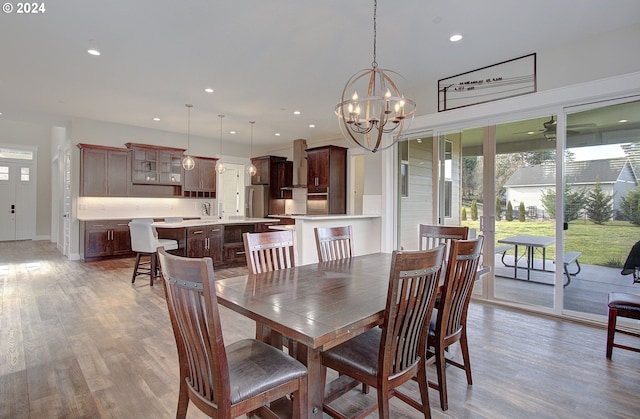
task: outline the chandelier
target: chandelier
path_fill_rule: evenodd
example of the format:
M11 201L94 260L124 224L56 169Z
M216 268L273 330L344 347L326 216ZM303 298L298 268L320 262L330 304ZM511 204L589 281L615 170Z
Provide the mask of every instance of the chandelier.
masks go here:
M373 57L372 68L359 71L350 78L343 90L341 100L335 108L341 130L344 137L364 149L373 152L391 147L399 140L403 132L408 129L415 113L415 102L401 93L397 85L397 80L402 78L399 74L393 71L379 68L376 59L376 40L377 30L376 26L377 0L374 3L373 26ZM363 96L357 95L359 89ZM392 80L392 75L396 77L396 81Z
M188 110L188 123L187 140L188 140L186 156L183 158L182 163L184 170L189 171L195 168L195 162L194 158L189 155L190 147L190 112L193 105L189 104L185 104Z
M257 169L253 163L251 162L249 166L247 167L246 171L248 175L252 177L253 176L257 173ZM250 159L253 155L253 127L255 123L255 121L249 121L249 122L251 126L251 132Z
M226 170L226 166L222 161L221 159L222 155L222 122L225 115L219 114L218 116L220 119L220 132L219 153L219 158L216 164L215 170L220 174L224 173Z

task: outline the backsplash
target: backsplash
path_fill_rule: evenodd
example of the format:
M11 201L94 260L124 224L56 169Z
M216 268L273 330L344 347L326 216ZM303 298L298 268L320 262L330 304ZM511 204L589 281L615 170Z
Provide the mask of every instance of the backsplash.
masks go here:
M77 218L84 219L139 218L160 218L172 216L177 217L201 217L206 206L214 212L217 207L215 199L158 198L110 197L78 197Z

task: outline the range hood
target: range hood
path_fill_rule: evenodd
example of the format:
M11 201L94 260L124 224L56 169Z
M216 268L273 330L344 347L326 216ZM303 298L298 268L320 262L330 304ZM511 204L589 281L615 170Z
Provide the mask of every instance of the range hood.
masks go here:
M293 141L293 188L307 188L307 155L306 151L307 147L307 142L303 139L297 139Z

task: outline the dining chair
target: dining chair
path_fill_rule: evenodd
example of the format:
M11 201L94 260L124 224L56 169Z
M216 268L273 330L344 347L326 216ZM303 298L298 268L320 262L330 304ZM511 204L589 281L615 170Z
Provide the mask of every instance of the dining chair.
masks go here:
M445 261L448 261L451 244L451 240L468 240L469 228L465 226L449 226L435 225L419 224L419 250L422 250L432 248L440 244L445 244L446 248L445 253Z
M190 401L208 416L218 418L233 418L259 410L269 411L267 404L291 395L294 403L293 418L307 418L307 370L301 363L282 351L255 339L243 339L225 346L216 296L212 258L187 258L169 254L163 249L158 250L166 300L178 352L180 383L176 419L185 419Z
M318 227L314 228L314 232L318 257L319 262L325 262L342 259L350 258L354 256L353 239L353 234L351 225L336 227Z
M474 282L476 277L482 249L483 235L473 240L452 240L449 256L446 266L446 271L444 283L440 288L439 300L432 314L427 340L428 352L425 360L428 365L435 363L438 383L429 381L429 385L439 391L441 410L447 410L448 406L445 364L450 364L465 370L468 385L472 385L472 379L467 337L467 314ZM463 361L462 363L445 356L446 350L455 342L459 342Z
M615 343L614 340L616 332L640 338L640 333L635 332L617 327L617 321L618 317L623 317L636 320L640 320L640 295L616 292L610 292L608 298L608 328L606 348L606 358L611 360L612 352L614 347L636 352L640 352L640 347L634 347L620 343Z
M248 270L250 274L256 274L278 270L297 266L297 255L295 233L291 230L282 230L257 233L251 233L247 232L243 234L244 247ZM270 344L276 347L280 347L284 344L289 347L290 353L293 353L295 343L286 339L280 334L271 330L268 326L262 323L256 323L256 339Z
M273 231L258 233L243 233L243 239L247 264L250 273L255 274L281 269L293 267L297 265L297 255L295 235L293 231L289 230Z
M378 409L379 417L385 419L390 417L389 408L389 399L394 396L422 412L425 418L430 418L430 410L426 372L427 363L422 360L427 353L426 342L430 316L434 306L437 287L444 256L444 245L433 249L411 252L393 251L384 319L380 326L358 335L335 347L322 352L323 375L326 381L326 369L331 368L340 374L337 379L329 383L323 404L323 411L336 419L346 417L330 404L353 386L345 386L345 381L354 380L369 385L377 389L377 403L366 407L355 416L362 417ZM400 385L414 378L419 382L421 402L416 400L398 389Z
M171 239L158 239L156 230L151 224L155 221L151 218L140 218L136 219L132 219L129 223L131 246L132 251L136 252L136 260L131 282L134 283L138 275L150 275L150 286L153 286L155 277L157 277L159 272L156 248L162 247L166 250L174 250L178 249L178 241ZM141 260L144 257L149 259L145 261Z

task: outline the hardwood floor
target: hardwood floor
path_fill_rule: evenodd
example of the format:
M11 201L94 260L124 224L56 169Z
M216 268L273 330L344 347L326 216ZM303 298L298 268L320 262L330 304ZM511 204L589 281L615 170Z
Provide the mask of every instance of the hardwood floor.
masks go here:
M142 276L132 286L130 279L134 259L87 263L68 261L48 242L0 242L0 418L119 418L154 419L175 417L178 383L177 354L160 282L152 288ZM433 418L637 418L640 414L640 354L614 348L613 361L605 359L606 329L473 302L469 317L469 340L474 384L468 388L462 369L447 368L450 409L444 413L440 410L436 391L429 391ZM221 307L226 343L254 335L254 323L237 314ZM419 413L394 399L392 406L392 418L420 418ZM375 391L366 396L353 389L352 395L338 407L345 409L375 399ZM246 273L244 268L216 271L221 278ZM187 418L194 419L205 417L191 404ZM410 383L411 390L417 395L417 387Z

